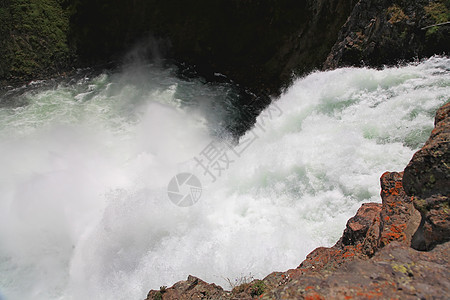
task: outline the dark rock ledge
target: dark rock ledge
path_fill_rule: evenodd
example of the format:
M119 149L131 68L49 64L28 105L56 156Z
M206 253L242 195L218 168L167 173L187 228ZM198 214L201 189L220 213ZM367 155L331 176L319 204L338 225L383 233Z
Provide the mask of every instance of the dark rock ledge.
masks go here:
M446 299L450 293L450 216L449 212L450 166L450 102L438 110L435 121L435 127L423 148L417 152L403 172L386 172L381 177L381 192L382 204L368 203L362 205L354 217L349 220L340 240L331 248L320 247L311 252L297 268L283 272L273 272L262 280L256 280L236 287L231 291L226 291L214 284L210 284L190 275L186 281L181 281L168 288L163 287L160 291L153 290L148 293L147 300L168 299L357 299Z

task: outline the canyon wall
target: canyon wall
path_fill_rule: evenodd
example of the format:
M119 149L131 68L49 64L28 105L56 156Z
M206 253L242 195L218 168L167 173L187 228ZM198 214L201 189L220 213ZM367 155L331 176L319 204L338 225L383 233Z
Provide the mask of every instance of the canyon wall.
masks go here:
M421 29L429 25L446 22L450 19L450 0L427 1L317 0L273 0L269 1L251 0L202 0L192 1L170 0L129 1L119 0L44 0L39 2L28 0L4 0L0 5L0 80L5 84L60 74L74 67L99 65L113 61L119 64L125 53L137 44L141 44L142 54L149 56L161 56L193 68L197 74L211 80L216 80L215 73L224 74L231 80L258 94L278 95L291 81L292 77L304 74L315 69L330 68L349 65L369 65L376 66L448 52L450 43L449 25Z

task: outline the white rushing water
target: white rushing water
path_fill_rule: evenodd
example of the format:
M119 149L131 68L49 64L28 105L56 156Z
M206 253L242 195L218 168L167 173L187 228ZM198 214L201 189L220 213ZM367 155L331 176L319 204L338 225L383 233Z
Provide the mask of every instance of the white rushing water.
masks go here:
M350 68L315 73L295 81L292 87L264 112L256 127L241 138L241 143L234 150L242 150L239 158L231 149L225 153L233 162L214 181L191 162L194 157L202 158L202 150L221 142L214 137L221 126L224 109L211 105L224 89L194 81L182 81L157 68L124 71L119 74L104 74L69 85L29 91L15 100L22 105L0 105L0 292L7 299L144 299L147 291L185 279L190 274L228 287L226 281L245 276L263 277L272 272L295 268L316 246L330 246L340 237L347 221L363 202L380 202L379 178L384 171L402 171L413 154L430 135L435 110L450 99L450 59L436 57L418 64L381 70ZM196 172L204 188L200 200L192 207L177 207L167 197L167 185L174 175L182 171Z

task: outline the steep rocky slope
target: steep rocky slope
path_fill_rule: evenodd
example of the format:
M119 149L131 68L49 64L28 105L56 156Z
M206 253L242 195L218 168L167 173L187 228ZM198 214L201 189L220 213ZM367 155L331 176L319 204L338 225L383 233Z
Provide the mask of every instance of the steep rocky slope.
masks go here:
M347 21L342 28L334 45L324 65L324 69L345 66L359 66L363 64L373 66L380 66L386 64L396 64L400 60L410 61L415 58L427 57L437 53L450 53L450 25L427 27L431 25L444 23L450 21L450 1L446 0L431 1L427 0L409 1L398 0L394 1L386 1L360 0L355 6Z
M315 69L354 65L380 66L432 55L449 52L450 42L449 25L425 28L430 25L448 22L450 18L450 0L389 1L358 0L272 0L268 1L252 0L199 0L193 1L171 0L133 0L47 0L43 1L21 0L5 0L0 3L0 80L3 84L55 75L79 66L93 66L114 60L119 63L124 54L140 41L140 54L147 57L162 56L194 68L196 73L210 80L220 80L213 74L220 73L255 93L276 95L289 84L294 75L301 75Z
M6 46L6 53L0 53L6 59L0 59L0 80L27 79L39 77L66 58L54 56L62 51L53 46L60 45L77 53L75 65L91 66L120 58L140 41L143 56L161 55L195 67L196 72L214 81L214 73L220 72L236 82L257 92L275 94L281 87L289 82L294 69L305 70L320 68L336 38L338 32L353 8L354 0L323 1L309 0L273 0L269 1L249 0L201 0L193 1L171 0L128 1L122 0L48 0L37 2L29 0L8 0L0 5L0 43ZM22 25L19 20L27 20ZM56 53L53 57L47 52Z
M449 206L450 166L449 148L450 140L450 103L446 103L436 114L435 127L424 147L416 153L406 168L404 172L386 172L381 177L381 204L371 203L363 204L354 217L349 220L340 240L331 248L318 248L311 252L298 268L284 272L275 272L262 279L241 285L229 292L216 285L207 283L193 276L170 287L150 291L146 300L159 299L250 299L254 298L271 299L371 299L444 299L450 294L450 242L450 215ZM412 248L423 249L432 250L428 252L419 251Z

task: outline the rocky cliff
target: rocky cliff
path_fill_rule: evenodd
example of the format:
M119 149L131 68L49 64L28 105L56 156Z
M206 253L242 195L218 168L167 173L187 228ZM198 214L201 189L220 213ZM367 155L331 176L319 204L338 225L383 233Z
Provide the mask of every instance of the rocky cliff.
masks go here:
M344 23L354 4L353 0L324 1L302 0L263 1L253 0L209 0L187 1L178 0L166 1L155 0L149 1L130 1L117 0L113 1L96 0L92 1L81 1L72 20L80 58L88 61L110 56L115 53L128 50L137 39L151 35L162 44L164 55L194 66L197 72L206 77L212 79L215 72L222 73L236 82L255 91L273 93L288 82L294 69L310 70L314 68L320 68L336 38L339 29Z
M450 25L440 26L430 26L450 21L450 1L446 0L431 1L427 0L409 1L398 0L394 1L384 1L360 0L355 6L348 19L342 28L334 45L324 65L325 69L343 66L359 66L363 64L371 66L380 66L388 64L395 64L402 60L409 61L415 58L428 57L437 53L450 53Z
M133 1L117 0L47 0L38 2L29 0L7 0L0 8L0 21L1 27L0 43L7 45L0 61L0 79L27 79L40 76L50 68L62 63L65 58L56 56L66 54L68 49L76 53L74 64L91 66L120 58L138 42L153 44L145 46L150 49L158 49L161 55L195 67L197 73L213 81L215 72L222 73L234 81L256 92L274 94L289 81L294 70L302 71L320 68L336 38L338 31L353 8L354 0L323 1L311 0L273 0L269 1L249 0L201 0L193 1L171 0L137 0ZM152 55L151 50L144 55Z
M256 280L236 287L229 292L216 285L207 283L193 276L168 288L163 287L159 291L151 290L146 300L167 299L329 299L444 299L450 294L450 213L449 209L450 163L450 102L438 110L435 121L435 127L424 147L415 154L403 172L386 172L381 177L381 204L371 203L363 204L354 217L349 220L340 240L331 248L316 248L296 269L272 273L262 280Z
M8 82L33 79L56 74L77 66L92 66L118 59L139 41L147 41L147 49L154 50L159 48L160 55L194 67L197 74L216 81L215 73L220 73L255 93L276 95L289 84L294 75L300 75L316 69L363 64L377 66L448 52L450 43L449 25L424 28L430 25L448 22L450 17L450 0L395 1L353 0L272 0L268 1L252 0L199 0L193 1L171 0L45 0L41 1L21 0L5 0L0 3L0 81ZM155 55L156 51L143 51L144 55Z

